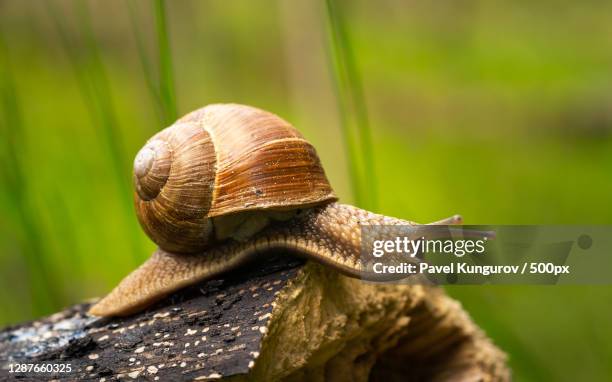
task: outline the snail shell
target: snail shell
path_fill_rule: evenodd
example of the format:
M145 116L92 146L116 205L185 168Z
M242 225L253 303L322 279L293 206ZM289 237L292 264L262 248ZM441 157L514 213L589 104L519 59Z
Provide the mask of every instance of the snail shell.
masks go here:
M208 247L225 235L219 232L229 231L255 216L252 211L263 211L271 216L276 212L306 208L337 199L326 177L315 150L294 127L276 115L253 107L234 104L217 104L204 107L185 116L150 139L136 156L134 163L135 207L140 224L149 237L164 250L177 253L193 253ZM265 221L248 230L250 235L265 226Z

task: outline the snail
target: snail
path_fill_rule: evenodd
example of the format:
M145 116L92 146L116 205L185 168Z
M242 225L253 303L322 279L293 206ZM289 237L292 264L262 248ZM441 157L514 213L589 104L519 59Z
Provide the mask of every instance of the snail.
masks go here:
M138 312L171 293L184 287L229 271L262 253L274 249L284 249L328 266L348 276L372 280L380 276L365 268L359 260L361 225L417 225L412 222L381 215L340 203L328 181L314 147L290 124L274 114L249 106L233 104L213 104L190 113L151 138L138 153L134 161L134 203L139 222L147 235L159 246L147 261L124 279L106 296L90 308L90 314L97 316L123 316ZM461 217L456 215L432 224L460 224Z

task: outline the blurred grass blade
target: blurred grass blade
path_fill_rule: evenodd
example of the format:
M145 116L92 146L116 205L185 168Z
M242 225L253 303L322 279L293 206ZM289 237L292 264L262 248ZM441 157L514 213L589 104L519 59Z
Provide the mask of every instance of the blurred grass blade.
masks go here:
M0 94L1 128L0 149L2 153L2 185L12 205L16 222L15 226L22 229L18 232L19 246L24 256L29 274L29 279L31 300L31 314L38 315L48 313L58 306L58 302L61 298L53 272L52 261L44 245L45 239L45 234L40 226L35 207L31 205L32 195L32 187L28 182L27 172L20 154L27 151L25 147L26 143L23 135L24 129L24 120L15 82L11 69L8 54L8 50L4 38L0 30Z
M130 165L124 154L122 138L119 128L119 123L113 103L110 86L94 34L88 9L86 4L81 2L78 9L79 20L81 24L79 29L85 41L85 55L82 49L78 48L77 44L65 27L65 22L60 14L51 4L47 2L49 13L53 19L56 29L73 68L82 94L91 116L94 125L97 125L108 150L111 163L115 176L126 221L132 218L131 214L133 210L131 199L132 191L129 181ZM128 235L133 259L135 263L139 263L144 249L136 236Z
M154 102L155 110L162 123L164 123L164 115L163 111L164 107L161 98L151 67L147 54L145 43L145 41L141 33L138 25L138 21L135 2L134 0L126 0L126 2L134 35L134 38L136 42L139 59L142 66L147 87Z
M65 21L53 6L47 3L57 31L77 78L78 84L85 100L94 124L101 126L100 131L111 154L110 158L112 162L113 168L119 179L124 179L124 165L128 161L124 158L121 140L121 136L118 130L118 123L112 103L108 81L100 57L90 23L88 11L84 3L80 3L79 13L81 24L81 32L85 35L86 49L87 54L83 55L76 42L64 26ZM121 181L121 188L127 188L126 181Z
M344 68L345 63L342 59L338 40L339 36L337 29L338 26L333 17L334 12L333 7L330 1L326 0L327 10L328 32L328 44L334 80L336 96L338 105L341 126L345 148L347 152L350 181L355 205L365 207L362 192L360 178L361 178L357 151L356 138L350 126L349 108L347 94L344 88L348 80L346 79L347 72Z
M165 0L155 0L156 25L158 41L159 67L159 78L160 96L164 112L164 122L165 126L169 125L177 119L177 111L173 73L172 66L171 52L166 17Z
M84 35L86 45L89 58L90 71L91 97L92 104L96 106L100 123L107 142L108 147L111 152L111 158L122 187L129 189L126 185L126 178L124 169L129 162L124 154L122 138L119 128L118 119L112 101L110 86L93 30L88 8L83 2L80 2L79 13L81 24L81 29Z
M356 204L369 209L376 209L378 200L372 137L364 94L360 76L345 23L336 0L326 0L328 39L329 50L332 62L336 90L343 133L347 150L350 174Z

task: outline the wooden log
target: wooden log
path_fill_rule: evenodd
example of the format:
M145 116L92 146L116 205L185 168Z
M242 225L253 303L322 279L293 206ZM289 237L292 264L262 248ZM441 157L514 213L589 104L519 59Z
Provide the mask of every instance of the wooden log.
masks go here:
M278 380L313 381L396 381L425 380L448 381L503 381L511 379L505 354L493 345L462 309L459 303L446 296L441 289L414 285L388 285L368 283L345 277L320 265L278 255L263 262L250 265L219 280L208 281L178 292L146 311L127 318L103 319L87 316L88 304L76 305L46 318L6 328L0 332L0 380L81 380L104 381L126 380L175 381L222 379L241 381L273 381ZM15 373L16 364L55 365L70 365L71 372Z

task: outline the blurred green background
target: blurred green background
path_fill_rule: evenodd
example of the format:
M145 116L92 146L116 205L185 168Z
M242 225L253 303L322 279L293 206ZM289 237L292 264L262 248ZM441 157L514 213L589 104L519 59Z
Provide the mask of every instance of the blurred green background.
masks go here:
M611 224L612 212L612 3L600 1L340 1L330 2L250 1L184 1L171 3L117 0L92 2L70 1L0 1L0 326L33 318L108 291L155 248L139 227L132 208L131 159L147 139L176 116L213 102L242 102L277 113L298 127L317 149L332 183L344 202L356 202L379 212L426 223L460 212L468 224ZM464 286L449 288L498 345L507 351L517 380L606 380L612 376L612 286Z

